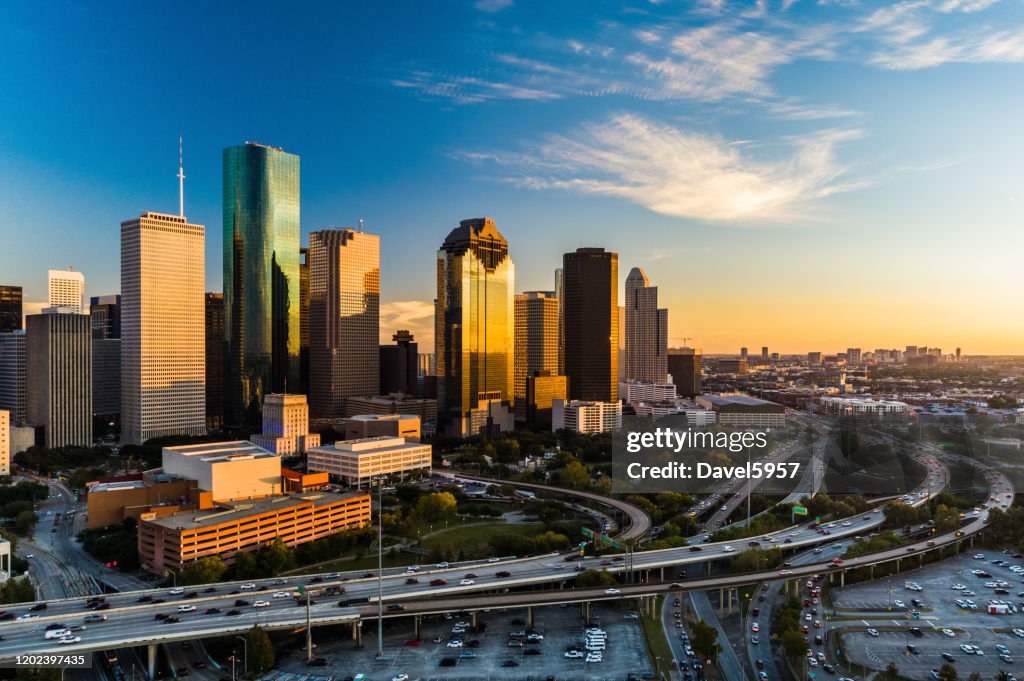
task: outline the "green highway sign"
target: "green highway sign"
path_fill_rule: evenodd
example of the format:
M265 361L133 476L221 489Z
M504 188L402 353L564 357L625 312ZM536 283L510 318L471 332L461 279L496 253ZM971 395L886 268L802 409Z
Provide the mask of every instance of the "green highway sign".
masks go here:
M585 537L589 538L593 538L593 531L588 528L584 527L581 530L582 535Z
M807 516L808 512L807 508L797 505L793 505L792 510L793 514L798 515L802 515Z

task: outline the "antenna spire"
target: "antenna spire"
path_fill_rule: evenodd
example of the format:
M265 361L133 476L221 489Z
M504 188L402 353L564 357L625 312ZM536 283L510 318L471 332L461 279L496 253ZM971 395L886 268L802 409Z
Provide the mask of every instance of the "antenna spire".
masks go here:
M182 135L179 133L179 172L177 176L179 180L179 216L184 217L184 197L183 184L185 177L183 170Z

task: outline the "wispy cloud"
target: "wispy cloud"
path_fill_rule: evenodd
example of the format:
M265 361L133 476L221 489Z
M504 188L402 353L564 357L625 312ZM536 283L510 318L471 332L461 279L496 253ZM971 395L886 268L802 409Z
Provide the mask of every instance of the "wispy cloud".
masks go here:
M410 331L421 348L432 348L434 335L434 305L431 301L411 300L382 303L380 311L380 341L383 345L392 343L391 336L399 329L405 329ZM433 351L428 349L424 352Z
M505 168L519 168L520 174L506 176L506 180L534 190L559 190L624 198L660 214L718 222L758 223L814 218L811 205L820 198L865 186L863 181L845 180L846 169L836 159L835 150L838 145L861 136L859 130L832 130L790 140L791 151L783 160L756 160L725 140L661 124L637 115L621 114L604 123L584 126L576 136L555 136L531 153L503 157Z
M478 0L474 3L474 7L479 10L487 12L497 12L514 4L514 0Z
M477 77L453 75L423 71L416 71L403 78L394 79L390 82L397 87L413 89L426 96L440 98L463 104L478 103L495 100L523 100L542 101L561 98L559 93L519 84L482 79Z

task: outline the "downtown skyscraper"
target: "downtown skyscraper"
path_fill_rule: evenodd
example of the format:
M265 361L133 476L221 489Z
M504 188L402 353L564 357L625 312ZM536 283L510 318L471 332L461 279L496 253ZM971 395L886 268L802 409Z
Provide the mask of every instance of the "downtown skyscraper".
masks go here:
M527 415L527 390L528 378L536 372L546 372L550 375L558 375L559 303L553 292L539 291L530 291L515 295L515 339L514 384L515 412L517 420L525 420Z
M80 314L84 312L84 299L85 287L83 273L67 270L48 270L48 306L64 308L75 313Z
M121 223L121 397L122 443L141 444L150 438L172 435L202 435L206 433L205 410L205 226L189 224L184 216L145 212L140 217Z
M619 326L618 285L618 258L616 253L606 251L602 248L580 248L563 256L563 292L564 362L570 400L613 402L618 400L618 348Z
M223 149L223 265L225 344L225 404L227 425L258 424L261 419L262 398L266 395L300 389L300 158L280 149L253 143Z
M450 433L463 436L478 435L484 430L491 432L496 426L496 403L513 400L514 318L514 265L509 253L508 243L490 218L464 220L449 233L437 255L437 296L435 300L435 342L438 383L438 408L439 430L443 427Z
M14 285L0 285L0 333L5 333L22 329L23 295L22 287Z
M350 229L333 229L310 233L309 273L310 409L315 416L334 418L349 415L346 410L346 398L375 396L379 391L380 237Z
M26 358L27 422L43 429L43 445L48 448L71 446L90 447L92 443L91 327L89 315L69 311L69 306L50 307L41 314L26 316Z
M658 287L651 286L644 269L633 267L625 281L625 328L624 332L625 348L625 380L662 383L666 382L667 370L668 309L658 309Z

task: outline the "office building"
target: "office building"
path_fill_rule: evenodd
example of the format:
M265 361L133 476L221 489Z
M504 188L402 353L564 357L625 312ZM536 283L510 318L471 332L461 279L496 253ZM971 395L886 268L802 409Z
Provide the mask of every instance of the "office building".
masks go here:
M280 457L252 443L243 441L231 441L166 447L162 448L162 469L166 474L196 481L199 489L210 493L212 502L232 501L242 499L251 499L274 495L282 491Z
M300 329L300 375L301 385L297 387L297 391L308 395L310 381L310 338L309 334L310 318L309 306L310 302L310 282L309 249L301 246L299 265Z
M27 369L26 350L26 333L22 331L0 333L0 408L10 412L12 424L25 424L27 415L26 373Z
M11 423L10 412L0 409L0 476L6 476L10 475L10 462L13 454L11 446Z
M225 351L225 379L224 396L227 425L253 425L259 422L263 395L301 388L300 365L300 158L280 149L252 143L223 149L223 263Z
M138 544L140 564L155 574L164 574L168 570L180 571L186 564L203 557L218 556L231 565L238 551L252 551L277 539L293 547L347 530L361 528L371 521L371 495L364 493L337 494L323 491L315 491L273 497L233 504L222 504L217 508L166 515L142 514L138 527Z
M320 434L309 432L309 411L305 395L273 394L265 396L262 412L263 416L263 427L261 435L251 435L251 441L258 446L273 453L284 456L301 454L320 444Z
M310 234L310 406L315 416L333 418L347 415L346 400L350 397L378 394L380 381L379 356L380 262L380 237L349 229L316 231Z
M356 440L377 437L402 437L407 442L419 442L421 437L421 420L419 416L408 414L373 414L369 415L356 415L346 419L344 440Z
M85 312L83 308L84 300L84 274L70 270L48 270L48 306L64 308L71 312L78 314Z
M431 469L431 445L407 442L403 437L380 436L354 440L337 441L334 445L314 448L309 451L307 457L307 469L311 472L326 472L334 479L355 488L370 488L377 476L393 476L403 480L411 476L428 475Z
M684 347L668 349L667 368L676 389L676 394L680 397L691 398L695 397L701 393L702 369L702 354L700 349Z
M436 400L432 399L419 398L403 394L391 394L380 396L365 396L349 399L349 407L356 415L403 414L409 414L419 416L422 422L433 421L437 419L438 404Z
M101 296L94 296L90 298L89 311L93 337L100 339L121 338L121 296L116 294Z
M742 428L746 427L759 428L781 427L785 426L785 407L782 405L740 394L726 394L724 395L702 395L696 399L697 404L702 407L716 412L720 424Z
M530 291L514 296L515 341L514 378L515 416L517 420L526 420L528 411L527 386L528 377L540 372L546 372L550 375L557 375L558 365L558 334L559 302L552 292Z
M565 374L568 380L569 399L578 401L617 402L617 394L619 354L616 341L619 337L618 272L617 254L600 248L580 248L563 256L563 305L565 348Z
M746 347L741 347L740 352L740 359L747 361L749 358L748 348Z
M563 307L564 287L564 272L562 268L556 268L555 272L554 281L555 287L554 292L554 296L558 302L558 366L556 374L564 376L565 369L564 364L564 311Z
M862 361L862 355L861 348L847 348L846 355L847 363L859 365Z
M122 443L141 444L152 438L174 435L204 435L206 431L205 408L205 226L189 223L184 216L145 212L138 217L121 223L121 439Z
M23 303L23 292L21 286L9 285L0 285L0 333L7 333L22 329Z
M205 295L205 407L207 428L211 430L222 428L224 421L224 383L225 379L224 368L225 347L224 336L224 294L208 292Z
M625 380L658 383L664 383L667 379L667 353L668 309L658 309L658 287L651 286L644 269L633 267L625 281L625 326L624 330L625 348Z
M35 429L30 426L18 426L12 425L10 429L10 448L12 461L16 454L26 451L35 445Z
M552 407L554 400L566 400L568 396L568 385L566 376L555 375L548 371L538 371L527 377L526 394L526 422L538 429L550 429L552 424Z
M906 403L898 401L869 398L821 397L820 402L824 413L842 416L869 416L882 420L903 420L907 418L910 408Z
M421 379L426 376L436 376L437 367L436 366L436 353L419 353L418 358L418 377Z
M820 365L822 362L822 353L817 351L807 352L807 361L808 365Z
M407 330L398 330L392 337L394 345L379 345L380 385L380 392L384 394L399 393L419 395L419 363L418 344L414 342L414 336Z
M89 316L72 311L68 308L49 308L45 313L27 316L26 359L27 423L43 429L43 445L50 449L65 446L92 446L91 328Z
M162 469L156 468L145 472L101 479L87 483L87 527L91 529L120 525L129 517L137 520L144 514L156 516L197 509L204 500L212 507L208 494L200 490L196 481L165 473Z
M622 405L620 401L608 402L586 401L572 400L568 401L555 399L552 406L552 430L555 432L565 429L584 434L597 433L620 429L622 425Z
M487 414L483 423L484 432L474 429L479 419L467 417L484 402L490 407L504 402L511 406L514 395L513 375L514 353L514 267L507 242L490 218L464 220L449 233L437 255L437 293L435 301L435 341L438 382L437 388L440 425L452 436L492 435L501 427L496 414Z
M664 382L660 383L639 381L620 382L618 388L618 398L631 406L642 403L652 403L673 402L676 397L676 387L673 383Z
M93 336L91 340L92 370L92 400L94 416L108 418L113 422L121 413L122 382L121 377L122 365L122 340L118 338L97 338Z
M761 362L766 365L769 361L769 348L766 346L762 346L761 351Z
M747 360L739 359L727 359L723 358L718 360L717 370L719 373L738 374L746 374L748 370Z

